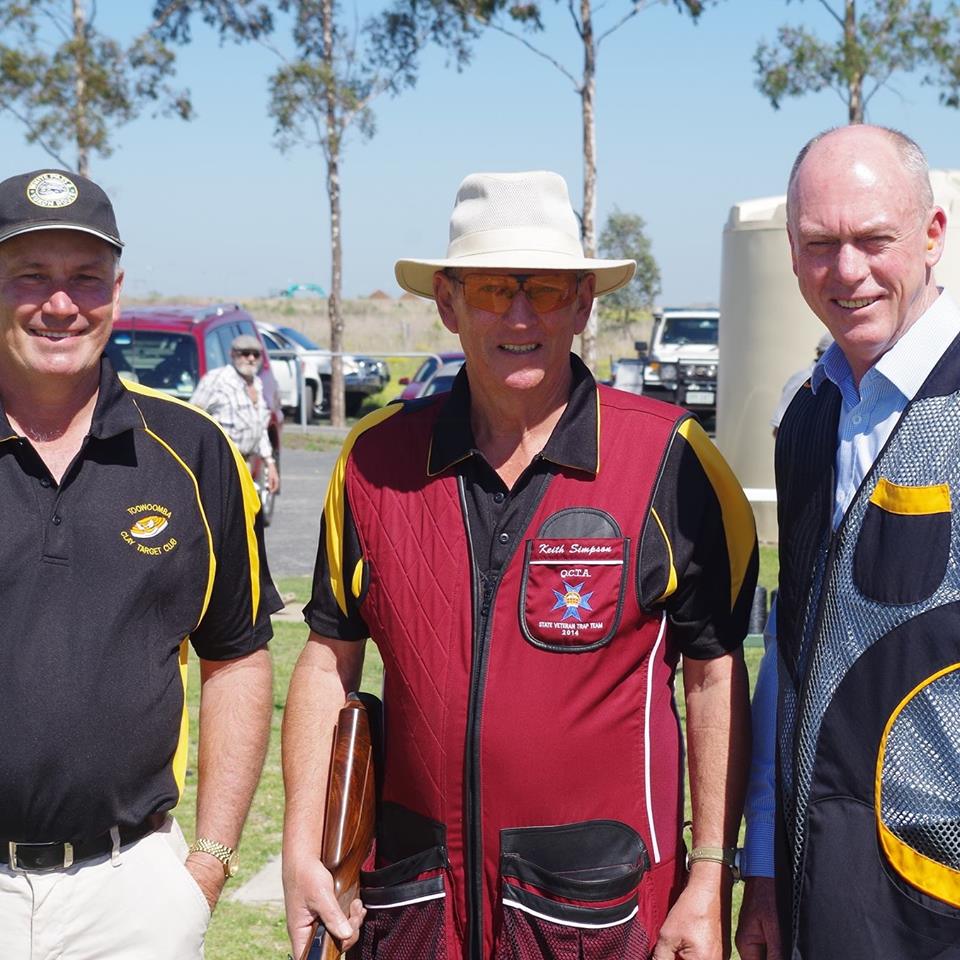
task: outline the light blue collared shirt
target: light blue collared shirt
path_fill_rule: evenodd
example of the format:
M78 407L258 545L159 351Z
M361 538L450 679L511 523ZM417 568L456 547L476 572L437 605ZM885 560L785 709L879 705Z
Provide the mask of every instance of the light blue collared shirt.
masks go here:
M943 290L936 301L864 375L857 390L848 361L836 342L824 354L811 375L811 387L815 394L827 378L838 387L842 398L837 437L833 526L836 530L862 482L893 431L908 402L912 400L951 342L960 334L960 306ZM776 612L773 608L765 634L767 648L760 667L753 699L754 746L745 810L747 831L740 868L745 876L774 876L775 740L778 685L776 671Z

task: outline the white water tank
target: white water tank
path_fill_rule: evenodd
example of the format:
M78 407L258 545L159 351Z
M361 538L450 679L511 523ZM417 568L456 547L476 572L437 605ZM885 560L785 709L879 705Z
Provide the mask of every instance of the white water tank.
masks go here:
M723 234L721 271L717 443L753 502L761 541L774 542L777 538L773 464L773 440L770 422L786 379L814 360L816 344L825 330L800 295L792 267L786 232L785 196L743 201L732 206ZM960 300L960 170L930 172L936 202L947 212L947 232L944 256L934 273L939 284L948 287L956 299Z

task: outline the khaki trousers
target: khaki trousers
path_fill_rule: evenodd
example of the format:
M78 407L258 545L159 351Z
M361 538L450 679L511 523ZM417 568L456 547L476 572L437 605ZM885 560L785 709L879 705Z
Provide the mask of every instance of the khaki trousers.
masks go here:
M159 830L113 853L62 869L43 872L13 872L8 865L0 866L0 957L4 960L200 960L203 956L203 943L211 914L204 896L184 865L188 848L178 824L170 817Z

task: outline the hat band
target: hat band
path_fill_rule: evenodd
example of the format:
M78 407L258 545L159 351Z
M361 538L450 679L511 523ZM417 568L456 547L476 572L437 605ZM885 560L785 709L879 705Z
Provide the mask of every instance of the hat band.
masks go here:
M537 251L582 260L584 256L580 240L564 232L543 228L522 228L520 229L499 229L473 232L449 241L447 259L452 259L517 251Z

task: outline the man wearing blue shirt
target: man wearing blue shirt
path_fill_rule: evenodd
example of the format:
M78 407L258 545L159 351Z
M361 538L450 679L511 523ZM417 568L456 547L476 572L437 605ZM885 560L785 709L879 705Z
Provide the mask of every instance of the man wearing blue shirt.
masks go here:
M917 144L895 131L860 125L829 131L808 142L796 160L788 187L787 218L793 265L804 298L836 340L788 409L778 436L776 458L780 539L780 588L772 640L765 655L754 703L755 748L747 812L746 887L736 944L744 960L796 960L960 957L960 669L960 526L952 520L960 493L960 309L932 275L943 249L947 216L933 201L925 159Z

